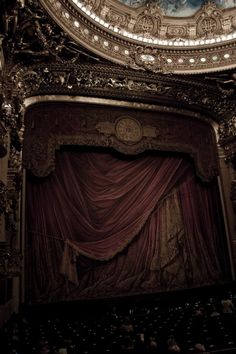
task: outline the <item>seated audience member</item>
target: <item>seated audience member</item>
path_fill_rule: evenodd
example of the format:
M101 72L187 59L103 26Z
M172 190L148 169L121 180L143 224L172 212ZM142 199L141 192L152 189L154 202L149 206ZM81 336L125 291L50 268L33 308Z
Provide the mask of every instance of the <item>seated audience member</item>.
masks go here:
M168 352L177 352L177 353L181 351L179 346L176 341L173 335L172 335L168 338L167 342L168 350Z
M235 310L234 305L231 299L227 297L226 297L221 301L222 309L223 314L232 314L234 311Z
M195 352L200 353L201 352L205 352L206 350L205 346L201 343L196 343L194 347L195 351Z
M127 316L124 321L120 327L121 332L126 333L130 333L134 332L134 329L132 324L129 318Z
M149 337L148 340L147 344L147 348L148 352L153 352L157 350L157 344L156 340L152 337Z

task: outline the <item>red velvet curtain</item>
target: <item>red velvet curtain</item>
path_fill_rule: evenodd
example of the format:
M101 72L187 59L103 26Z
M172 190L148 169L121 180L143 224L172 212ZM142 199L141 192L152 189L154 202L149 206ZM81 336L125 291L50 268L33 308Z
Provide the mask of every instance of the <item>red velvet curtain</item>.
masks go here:
M219 241L220 237L218 229L215 225L215 219L219 220L217 208L212 208L211 195L211 188L205 187L196 180L192 165L187 160L177 157L166 157L154 155L125 158L121 158L106 152L99 153L93 152L64 151L59 153L55 172L45 179L27 178L27 264L29 271L27 281L28 297L29 301L54 301L84 297L111 296L132 293L164 290L210 283L222 280L224 276L224 264L220 263Z

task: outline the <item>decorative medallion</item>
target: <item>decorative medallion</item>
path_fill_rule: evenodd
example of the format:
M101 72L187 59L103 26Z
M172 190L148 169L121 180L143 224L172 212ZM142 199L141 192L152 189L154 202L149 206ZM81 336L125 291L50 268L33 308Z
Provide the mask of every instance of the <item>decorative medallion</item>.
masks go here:
M211 37L222 32L222 26L223 14L221 10L219 10L215 4L211 4L213 5L208 5L204 6L197 20L197 34L201 37Z
M143 133L142 128L140 124L137 120L130 117L121 117L123 118L119 118L115 124L115 133L117 138L122 141L129 144L134 144L138 142L142 139Z

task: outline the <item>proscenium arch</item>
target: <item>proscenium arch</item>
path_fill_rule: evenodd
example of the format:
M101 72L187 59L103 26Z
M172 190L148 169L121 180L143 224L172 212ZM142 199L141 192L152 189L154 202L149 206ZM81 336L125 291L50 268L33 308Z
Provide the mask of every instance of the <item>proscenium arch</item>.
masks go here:
M106 99L95 97L72 96L66 95L39 95L26 98L23 103L26 109L25 116L32 110L41 106L46 112L46 105L51 103L54 107L59 104L71 104L75 107L98 107L110 109L125 109L129 112L135 111L139 113L148 113L152 115L165 114L175 114L178 122L182 119L186 126L191 121L205 126L213 139L206 144L211 148L214 155L213 163L214 167L211 171L210 175L206 176L201 165L201 155L189 147L171 146L168 147L161 144L155 144L153 140L149 141L148 145L138 143L130 145L123 142L119 141L115 135L100 133L97 131L95 135L80 133L75 134L74 136L61 134L55 137L51 135L49 140L48 151L51 156L50 163L37 171L33 166L31 161L27 158L27 151L25 151L25 143L23 150L24 184L24 190L26 182L26 169L30 169L36 176L45 176L54 170L55 164L55 152L63 146L74 146L103 147L112 148L124 154L134 155L144 152L145 150L177 152L185 153L192 157L194 161L197 175L204 181L209 181L214 177L218 176L219 191L221 202L226 233L226 237L231 267L231 271L234 278L232 255L232 251L230 245L230 238L227 224L228 222L225 213L224 199L222 195L220 171L218 164L218 151L217 147L218 139L218 123L205 115L189 109L185 109L161 105L110 99ZM24 218L23 216L22 235L24 235ZM102 115L100 121L106 121ZM54 116L55 122L58 117ZM31 154L32 150L27 150ZM27 122L25 122L27 131ZM23 200L24 198L24 192L23 190Z

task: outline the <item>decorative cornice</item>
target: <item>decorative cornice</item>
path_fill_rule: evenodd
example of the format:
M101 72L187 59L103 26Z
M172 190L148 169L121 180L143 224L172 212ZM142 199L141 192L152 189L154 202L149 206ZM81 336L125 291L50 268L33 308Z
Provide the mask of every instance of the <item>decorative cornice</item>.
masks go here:
M163 72L190 74L223 70L236 67L236 53L235 44L236 40L235 25L236 12L232 9L224 11L220 10L213 4L209 4L204 7L192 18L182 19L165 18L156 5L150 4L145 7L135 11L114 1L108 0L102 2L72 1L63 0L59 1L47 0L40 1L49 14L71 37L76 42L97 54L116 63L121 64L137 69L147 69L156 72L158 67L163 68ZM144 53L147 46L153 48L153 53L148 56L140 56L137 61L132 53L141 48Z
M25 67L15 68L8 77L8 81L12 80L23 98L39 95L46 95L55 94L60 95L87 96L137 101L181 107L203 112L218 122L222 119L233 115L236 108L236 104L233 91L229 93L226 89L224 94L214 82L209 83L203 80L191 79L169 75L160 75L134 71L129 69L125 69L121 67L96 63L97 64L67 64L66 66L61 64L40 64L29 67Z

